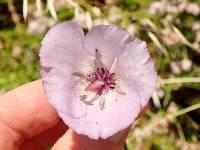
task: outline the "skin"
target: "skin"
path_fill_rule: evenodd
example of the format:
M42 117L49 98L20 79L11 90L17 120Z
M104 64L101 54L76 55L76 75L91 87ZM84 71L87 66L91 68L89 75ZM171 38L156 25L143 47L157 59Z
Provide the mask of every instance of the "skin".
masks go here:
M47 101L44 95L41 81L38 80L19 87L0 96L0 149L5 150L43 150L48 147L53 146L52 150L111 150L119 150L123 149L124 144L130 128L125 129L122 135L117 142L115 141L114 143L107 140L92 140L85 136L76 134L73 130L67 127L61 120L58 116L55 110Z

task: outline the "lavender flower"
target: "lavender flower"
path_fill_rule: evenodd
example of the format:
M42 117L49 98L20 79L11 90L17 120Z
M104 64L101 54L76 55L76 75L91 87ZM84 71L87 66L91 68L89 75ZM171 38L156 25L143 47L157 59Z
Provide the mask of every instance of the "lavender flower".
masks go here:
M146 43L137 39L133 39L127 32L114 25L106 26L101 25L95 27L85 36L80 26L73 22L63 22L54 27L48 32L43 40L40 54L41 62L41 74L45 93L49 102L57 111L59 115L67 125L76 131L77 133L86 135L92 139L107 138L120 131L128 127L136 118L140 112L142 107L146 105L156 85L156 73L152 62L146 47Z

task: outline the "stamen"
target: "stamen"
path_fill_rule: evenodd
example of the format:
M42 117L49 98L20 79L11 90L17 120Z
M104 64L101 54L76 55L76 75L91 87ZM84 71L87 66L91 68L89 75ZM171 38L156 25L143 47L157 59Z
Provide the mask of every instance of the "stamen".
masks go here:
M87 95L80 95L80 100L83 101L87 98Z
M103 85L104 85L104 82L102 81L97 80L87 86L85 89L85 91L97 92L98 89Z
M114 73L115 68L116 69L117 62L117 58L116 56L110 69L111 74L113 71Z
M73 72L72 75L75 76L79 77L80 78L85 78L84 74L83 74L79 72Z
M116 92L121 95L126 95L126 92L122 90L118 87L116 87Z
M99 102L99 106L102 111L105 107L105 98L101 96Z
M92 82L96 81L98 78L96 74L95 73L91 73L86 76L86 80Z
M94 63L96 68L100 68L104 66L102 61L102 57L101 54L98 49L95 50L96 54L96 58Z
M109 71L107 70L105 70L105 73L103 75L103 79L106 79L108 77Z
M89 105L93 105L93 102L97 100L98 100L99 96L96 94L91 95L87 96L87 99L82 100L85 104Z

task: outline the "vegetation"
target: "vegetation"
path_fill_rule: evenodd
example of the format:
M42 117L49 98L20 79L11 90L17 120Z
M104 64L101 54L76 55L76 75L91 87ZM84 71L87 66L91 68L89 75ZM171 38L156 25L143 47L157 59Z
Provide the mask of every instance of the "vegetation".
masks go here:
M39 69L39 56L40 43L47 29L58 22L66 20L74 20L81 24L86 32L93 26L100 24L116 24L127 30L133 36L140 38L146 41L151 55L154 61L156 69L159 75L158 86L151 99L149 108L143 117L137 121L129 135L127 142L127 146L129 150L197 150L200 146L199 142L200 138L200 56L200 0L162 0L158 1L150 0L56 0L55 4L53 0L42 1L42 0L31 1L25 0L21 1L15 0L0 0L0 91L3 92L14 88L23 84L40 78Z

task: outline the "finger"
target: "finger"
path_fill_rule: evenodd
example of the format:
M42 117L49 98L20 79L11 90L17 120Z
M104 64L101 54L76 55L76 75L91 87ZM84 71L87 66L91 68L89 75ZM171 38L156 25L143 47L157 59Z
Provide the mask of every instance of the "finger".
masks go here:
M51 128L46 130L47 131L44 131L38 135L35 136L28 140L29 141L24 142L20 148L22 150L43 150L48 147L53 146L54 143L67 131L68 127L61 121L57 125Z
M86 136L77 134L71 129L69 129L55 144L52 149L53 150L95 150L93 149L98 150L120 150L122 149L126 138L128 134L128 128L127 131L125 133L117 143L113 143L108 140L98 139L100 140L95 140L91 139Z
M8 129L10 133L10 134L15 135L12 139L16 143L20 144L19 143L26 139L28 139L40 133L45 130L54 126L59 123L59 118L56 112L47 101L44 95L42 86L42 82L39 80L36 81L32 82L22 86L4 94L0 98L0 123L4 124Z

